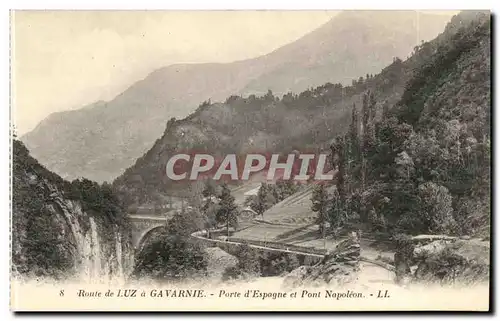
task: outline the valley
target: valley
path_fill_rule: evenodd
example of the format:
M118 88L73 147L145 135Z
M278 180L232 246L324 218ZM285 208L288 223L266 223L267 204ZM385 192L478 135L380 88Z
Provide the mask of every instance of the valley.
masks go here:
M151 298L210 297L210 290L227 300L239 298L237 286L243 284L256 300L275 302L285 298L286 291L296 291L305 299L322 298L333 302L366 296L382 299L393 293L437 287L444 293L447 286L466 285L475 290L488 284L490 276L491 198L491 36L490 15L483 12L462 12L450 18L420 16L421 37L429 40L415 43L415 20L412 14L347 12L299 40L265 56L229 64L179 65L159 69L105 105L48 116L33 132L13 141L12 267L14 279L24 281L89 283L94 285L119 284L123 298L139 296L131 290L135 284L149 289ZM212 165L230 155L276 155L275 161L289 155L324 155L322 166L317 168L329 179L297 179L294 171L289 178L281 172L268 179L269 167L263 166L247 177L227 172L213 176L196 155L204 155ZM170 160L180 155L195 156L195 179L178 179L168 173L175 167ZM184 283L208 286L206 290L173 290ZM95 297L97 292L82 290L82 296ZM280 294L265 292L271 287Z
M126 90L111 100L92 103L80 109L51 114L32 131L20 138L40 162L50 170L56 172L64 178L71 180L82 176L98 182L111 182L119 176L147 151L164 132L166 123L172 118L181 119L191 115L202 102L223 102L232 95L245 96L262 96L270 89L277 97L290 93L298 93L327 83L349 85L360 77L378 73L396 57L406 58L421 41L431 40L441 31L450 18L449 14L439 15L413 11L402 11L395 15L388 11L344 11L324 25L301 38L266 55L247 60L230 63L180 64L160 66L145 78L134 83Z

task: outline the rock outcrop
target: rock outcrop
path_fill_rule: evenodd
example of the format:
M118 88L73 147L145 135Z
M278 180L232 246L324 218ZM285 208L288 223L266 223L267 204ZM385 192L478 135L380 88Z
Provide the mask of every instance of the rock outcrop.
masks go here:
M302 266L294 270L285 277L284 282L284 287L289 288L293 288L301 286L318 286L326 284L340 285L352 282L357 279L357 274L360 269L359 265L360 259L360 242L355 232L350 238L341 242L331 251L326 255L321 262L313 266Z
M63 180L57 175L47 170L35 160L21 142L15 140L13 146L12 233L12 268L14 277L24 279L42 278L57 279L76 278L90 283L112 280L121 281L132 267L133 251L130 240L130 231L127 227L127 221L118 207L113 207L115 204L111 192L90 181L75 182L71 183Z
M208 277L211 279L221 280L225 270L228 268L235 267L238 263L238 259L234 256L217 247L209 247L204 250L208 263L207 269Z
M416 247L414 251L414 257L416 268L412 276L414 281L434 282L443 283L458 283L471 284L489 281L490 257L490 243L474 239L469 240L457 239L441 239Z

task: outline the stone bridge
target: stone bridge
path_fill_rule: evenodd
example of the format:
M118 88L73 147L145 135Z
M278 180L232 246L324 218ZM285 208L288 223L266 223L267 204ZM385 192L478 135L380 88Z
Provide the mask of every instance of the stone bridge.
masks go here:
M140 250L145 240L153 233L158 229L166 225L167 221L174 216L177 211L176 210L172 210L166 213L158 214L150 213L133 214L129 213L128 216L132 226L132 242L135 250ZM254 211L248 208L244 208L246 209L241 210L239 216L242 217L252 217L256 215Z
M129 214L128 216L132 226L132 240L134 248L137 250L141 248L145 240L156 230L166 225L167 220L169 220L173 215L173 213L167 213L165 214Z
M236 239L238 238L220 239L211 239L206 237L207 230L194 232L191 236L196 239L203 242L209 246L216 246L230 253L237 249L242 245L247 245L258 250L268 252L277 252L297 255L302 264L309 265L319 261L325 254L324 250L310 247L297 246L292 244L263 241ZM140 251L145 241L158 229L165 226L167 221L176 213L174 211L162 214L129 214L128 216L132 226L132 240L135 250ZM380 261L374 260L361 256L360 261L381 267L388 271L393 272L395 267Z

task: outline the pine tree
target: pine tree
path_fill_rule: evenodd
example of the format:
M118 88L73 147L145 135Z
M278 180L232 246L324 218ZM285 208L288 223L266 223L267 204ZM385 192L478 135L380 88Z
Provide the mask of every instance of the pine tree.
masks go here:
M210 178L205 181L205 185L202 194L205 199L205 201L201 209L204 217L206 221L206 226L210 232L210 227L214 225L214 217L217 213L217 208L215 203L213 199L216 195L217 191L217 187L215 182Z
M330 205L327 209L327 217L330 223L330 225L333 229L333 233L335 233L335 229L341 226L345 223L346 219L346 213L344 203L341 199L338 188L339 185L337 185L337 188L333 194L332 200Z
M363 135L366 129L366 127L370 118L370 114L369 97L369 92L363 95L362 108L362 124L361 131Z
M324 236L325 229L325 225L327 217L328 205L328 196L326 188L324 184L319 184L315 186L311 199L312 203L312 208L311 206L312 211L316 212L318 216L317 218L317 222L319 225L319 230Z
M266 94L263 98L267 101L274 101L275 99L275 98L272 91L269 88Z
M375 137L375 130L374 126L376 111L375 107L376 103L373 93L369 92L363 96L362 121L362 132L361 155L361 181L362 189L364 190L366 182L367 162L367 158L368 152L370 148L373 144Z
M205 186L202 192L202 194L205 199L205 203L202 210L206 211L213 203L213 197L216 196L217 191L217 187L214 181L210 178L208 178L205 182Z
M382 119L385 119L389 117L389 103L386 101L385 101L382 108L383 108L382 111Z
M368 105L369 103L368 109L369 115L368 113L369 118L368 121L372 123L374 122L376 115L376 102L375 97L373 92L370 92L369 94Z
M263 217L263 213L268 209L275 204L277 200L276 199L274 195L273 188L269 185L265 183L262 183L257 194L256 201L253 205L254 206L251 206L253 210Z
M219 199L219 208L216 215L216 221L220 224L225 224L226 226L227 236L229 236L229 226L236 227L237 223L237 207L234 202L235 198L230 194L232 193L225 182L222 186L222 190Z
M355 104L353 104L352 112L351 117L351 122L349 130L350 156L351 160L356 161L358 161L359 157L359 117L357 109Z
M346 155L345 151L346 151L344 138L343 140L342 138L339 145L339 162L338 185L337 187L341 201L344 202L346 198L346 188L345 183L346 179Z

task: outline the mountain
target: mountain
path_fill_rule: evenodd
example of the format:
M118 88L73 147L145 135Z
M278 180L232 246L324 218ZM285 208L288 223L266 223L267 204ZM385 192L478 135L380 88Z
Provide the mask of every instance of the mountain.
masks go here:
M359 114L356 109L344 125L349 128L344 134L336 135L329 147L338 174L330 184L336 188L314 197L312 189L293 195L283 202L275 205L263 214L264 220L234 234L236 238L310 244L310 224L326 218L332 228L358 226L368 233L375 232L387 235L403 233L412 235L425 234L465 235L476 239L466 252L471 253L484 246L473 245L476 241L489 240L491 220L491 32L490 13L464 12L452 18L443 33L434 40L420 45L411 58L402 63L410 72L397 103L389 105L380 113L379 104L371 104L380 98L380 88L375 88L373 101L368 92ZM453 245L435 262L419 271L424 275L433 271L438 275L439 267L450 258L459 255ZM475 262L465 256L456 262L466 267L460 271L470 271ZM315 202L315 208L326 208L322 214L313 211L311 200ZM459 278L472 280L475 276L464 273ZM479 268L481 278L487 275L486 270ZM325 235L318 232L315 237L319 240ZM488 257L488 252L483 253L481 260Z
M152 201L161 201L161 195L171 193L183 185L168 180L164 174L167 160L175 153L186 151L208 152L213 155L222 155L226 153L244 154L250 152L277 152L286 153L295 150L309 150L328 149L335 136L345 134L351 121L354 106L358 112L365 103L366 92L370 91L375 103L371 118L381 120L393 106L405 106L403 110L410 111L419 108L431 109L443 104L455 101L451 96L460 94L456 90L461 87L453 83L454 89L450 97L447 93L446 78L439 78L437 71L449 72L455 62L469 51L459 52L460 47L449 49L454 40L472 21L476 21L476 13L466 13L454 17L442 34L432 41L423 43L416 48L412 56L405 61L396 58L377 75L355 81L349 86L328 83L298 94L286 94L281 98L274 96L271 91L262 96L252 96L247 97L231 96L222 103L204 103L194 113L182 120L170 120L161 138L156 141L152 148L141 157L114 182L115 187L123 193L128 203L140 203ZM476 105L476 100L488 97L481 82L481 87L477 86L479 98L473 98L474 83L461 89L470 94L470 98L463 98ZM435 101L423 102L418 99L418 95L425 97L426 90L431 88L437 92L444 91L443 98ZM451 50L449 57L440 57L440 51L447 52ZM463 106L458 104L452 114L456 115ZM467 84L468 79L460 79L455 81ZM428 78L419 76L423 69ZM417 117L411 111L406 117ZM411 94L418 89L417 97ZM461 74L461 69L454 72ZM481 70L487 71L484 65Z
M332 137L345 131L349 123L350 114L354 104L360 106L364 91L379 87L378 98L384 104L395 104L404 90L404 84L411 70L408 66L403 65L401 61L397 59L378 75L345 87L340 84L327 84L298 94L287 94L282 98L276 97L270 90L266 95L258 96L252 95L248 97L231 96L222 103L204 103L192 114L181 120L170 120L164 133L143 156L114 181L114 185L126 194L124 198L127 202L141 204L152 200L161 201L161 195L181 192L186 186L182 181L176 182L169 181L165 175L165 165L171 156L180 152L206 152L218 158L230 153L241 155L254 152L261 153L285 153L294 150L316 150L320 146L327 148Z
M347 11L339 14L326 24L296 41L258 58L230 63L214 63L173 65L156 70L142 80L135 83L111 101L94 103L81 109L51 114L32 131L20 138L36 157L49 169L69 179L83 176L96 181L111 181L134 163L137 158L144 154L164 131L166 123L172 117L181 118L191 114L202 101L219 101L231 95L263 94L270 90L279 95L292 91L297 92L329 82L347 84L361 76L377 73L396 57L407 57L421 40L432 39L442 30L450 16L425 14L412 11L395 12L373 11Z

